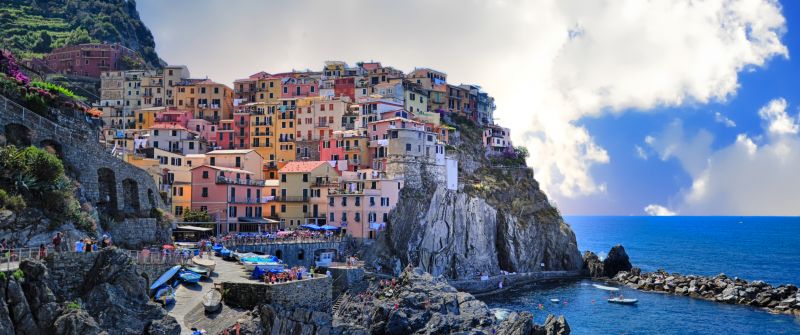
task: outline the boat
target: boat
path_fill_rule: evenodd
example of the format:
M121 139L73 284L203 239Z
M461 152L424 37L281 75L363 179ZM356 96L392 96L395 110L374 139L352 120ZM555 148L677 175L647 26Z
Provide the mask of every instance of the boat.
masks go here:
M220 256L224 259L231 259L232 257L232 251L226 248L224 248L220 250Z
M159 302L164 306L175 302L175 293L173 287L169 285L165 285L160 288L154 295L154 301Z
M617 297L613 298L610 298L606 300L610 303L612 303L626 305L633 305L637 303L639 299L629 299Z
M330 266L333 261L334 255L335 257L335 252L331 251L325 251L320 253L317 260L315 260L315 265L318 267L326 267Z
M222 296L219 290L213 289L206 293L203 298L202 301L205 311L209 313L213 313L219 311L222 306Z
M224 250L224 247L220 244L215 244L217 245L213 245L212 248L213 252L218 256L220 256L220 253L223 248Z
M620 289L616 287L612 287L598 284L592 284L592 286L598 289L615 292L620 290Z
M199 274L204 277L210 277L212 270L205 267L197 265L189 265L184 267L185 269L186 270Z
M241 262L243 258L249 258L262 256L251 252L243 253L236 252L232 252L231 255L236 260Z
M182 282L187 283L198 283L201 277L201 275L197 273L190 271L179 271L178 276Z
M556 304L560 302L560 300L555 298L554 298L550 299L551 304L552 303L556 303Z
M151 284L150 289L151 293L158 290L161 287L167 285L170 280L180 271L181 267L180 265L176 265L168 270L164 273L156 280Z
M247 271L253 271L255 267L260 267L265 270L280 269L284 269L284 264L280 262L278 258L274 256L259 256L257 257L245 257L240 260L243 265Z
M215 262L212 260L208 259L204 259L198 256L196 256L192 258L192 263L209 269L213 272L215 268Z

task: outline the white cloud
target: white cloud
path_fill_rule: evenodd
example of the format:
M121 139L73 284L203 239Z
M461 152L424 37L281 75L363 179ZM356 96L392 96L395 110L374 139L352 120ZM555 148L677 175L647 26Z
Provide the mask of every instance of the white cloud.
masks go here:
M651 205L647 205L644 209L644 212L651 216L674 216L678 213L672 211L665 207L660 205L654 204L649 204Z
M646 160L648 159L648 155L645 149L638 145L636 145L634 146L636 153L637 157L641 159Z
M715 112L715 121L724 125L727 127L731 128L736 127L736 123L732 120L726 116L719 112Z
M768 124L767 128L769 133L775 135L794 134L798 134L798 125L795 119L792 119L786 112L787 102L781 98L772 100L770 103L760 109L758 113L761 118Z
M324 60L337 59L353 62L373 59L408 71L415 66L428 66L448 72L448 81L479 84L496 98L500 123L511 127L514 142L529 147L531 163L543 188L557 198L603 193L605 184L592 178L592 166L609 163L612 159L579 121L584 118L633 109L648 110L656 107L724 100L737 92L739 71L761 66L772 57L789 53L780 40L786 25L777 0L664 0L636 1L624 0L590 1L579 0L499 1L303 1L281 2L241 1L233 11L227 2L161 1L139 0L142 17L154 32L159 54L170 62L187 64L195 76L207 75L225 83L261 70L271 72L320 67ZM381 24L367 25L357 20L335 20L355 14ZM203 25L196 22L217 22L213 25ZM183 15L169 15L179 9Z
M653 148L661 154L664 159L676 158L686 170L692 179L692 184L678 194L679 205L675 206L680 213L690 215L800 215L800 209L797 205L800 201L800 179L796 176L800 168L800 137L797 132L786 131L799 128L798 122L786 116L786 101L782 99L774 99L760 110L759 114L765 122L763 130L771 136L761 136L759 141L745 134L739 134L734 142L716 151L710 151L711 141L697 141L703 130L693 137L685 136L680 122L672 122L655 141ZM708 152L706 158L686 152ZM683 148L668 154L668 148ZM689 149L693 146L705 147ZM780 126L774 127L777 122Z

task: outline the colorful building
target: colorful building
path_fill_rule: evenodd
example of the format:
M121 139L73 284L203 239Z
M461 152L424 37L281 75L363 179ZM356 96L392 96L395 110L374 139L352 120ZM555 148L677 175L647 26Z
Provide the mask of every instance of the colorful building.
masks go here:
M338 187L330 189L328 197L328 224L342 228L343 232L354 237L374 239L380 231L384 229L389 220L389 213L396 205L399 199L399 193L404 184L402 179L388 179L385 174L374 170L363 170L356 172L344 172Z
M317 222L322 223L326 217L327 209L327 187L337 181L339 177L338 171L325 161L296 161L288 163L278 171L280 183L280 192L277 199L280 205L279 215L281 223L281 227L291 229L296 228L300 225L309 222Z
M123 69L132 64L143 64L143 60L139 54L133 50L118 43L111 44L103 43L83 43L85 44L71 45L54 49L48 54L44 56L45 70L51 73L92 77L99 78L104 71L115 71Z

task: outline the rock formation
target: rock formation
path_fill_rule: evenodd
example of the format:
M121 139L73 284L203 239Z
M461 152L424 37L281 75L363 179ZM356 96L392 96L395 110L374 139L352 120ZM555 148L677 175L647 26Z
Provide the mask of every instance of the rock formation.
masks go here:
M378 241L365 256L368 266L380 267L383 272L397 275L406 265L419 266L435 276L442 275L449 279L464 279L477 278L478 273L497 274L502 270L510 272L530 272L546 270L578 270L581 266L581 259L574 234L540 189L530 169L523 165L499 168L485 155L479 129L467 122L461 122L459 126L459 135L456 146L448 151L448 155L459 160L459 190L449 190L425 164L411 165L405 169L406 182L397 206L391 213L386 229L379 236Z
M603 263L603 267L605 276L610 277L615 276L618 272L623 271L631 271L632 266L629 260L629 257L625 251L624 247L619 244L613 247L612 247Z
M175 335L180 333L179 324L160 306L150 301L146 293L146 282L138 273L135 266L124 252L111 248L100 252L91 270L81 279L84 283L81 292L74 292L75 300L69 300L65 297L56 295L50 287L48 270L45 265L37 261L25 260L20 263L20 270L0 280L0 334L152 334Z
M544 325L535 325L531 313L510 313L505 320L498 320L485 304L467 293L458 292L441 277L435 278L419 268L413 269L404 270L394 284L389 281L382 284L373 282L371 288L357 295L347 296L333 313L333 317L327 312L304 309L287 309L281 306L261 305L250 312L249 318L239 324L242 333L251 334L399 334L448 334L459 333L482 334L527 335L569 335L569 326L563 317L548 316Z

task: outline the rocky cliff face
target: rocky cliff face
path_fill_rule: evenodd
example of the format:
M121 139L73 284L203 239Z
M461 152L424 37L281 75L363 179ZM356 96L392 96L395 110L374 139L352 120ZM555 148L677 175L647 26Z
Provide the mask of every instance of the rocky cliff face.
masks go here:
M114 249L102 250L96 260L92 269L85 277L82 291L70 297L58 296L51 290L48 269L44 264L34 261L23 261L20 265L20 271L13 275L8 274L5 279L0 280L0 334L165 334L176 335L180 333L180 328L175 319L167 315L165 310L158 305L150 301L146 294L146 284L144 278L138 274L135 267L124 253Z
M540 190L531 170L524 166L501 166L484 156L479 129L463 121L459 126L459 136L456 147L447 152L459 160L459 190L449 190L426 171L424 166L419 166L420 176L418 182L406 183L397 206L390 216L390 222L371 251L365 257L369 265L380 267L382 271L397 274L407 265L419 266L435 276L442 275L450 279L474 278L480 272L496 274L503 270L511 272L531 272L545 270L576 270L581 268L582 262L574 233Z

